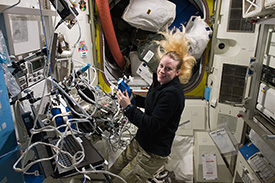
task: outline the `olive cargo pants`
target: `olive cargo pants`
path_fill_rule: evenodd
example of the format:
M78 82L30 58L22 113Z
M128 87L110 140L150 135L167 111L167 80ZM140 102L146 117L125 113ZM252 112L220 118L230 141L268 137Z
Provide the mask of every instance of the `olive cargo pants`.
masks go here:
M117 174L121 177L128 183L146 183L148 179L153 177L153 175L159 168L163 166L166 161L167 161L168 157L164 157L154 154L146 152L143 149L134 138L128 146L127 146L126 150L123 151L115 162L112 166L109 171L115 174ZM117 178L113 179L113 183L118 183L123 182Z

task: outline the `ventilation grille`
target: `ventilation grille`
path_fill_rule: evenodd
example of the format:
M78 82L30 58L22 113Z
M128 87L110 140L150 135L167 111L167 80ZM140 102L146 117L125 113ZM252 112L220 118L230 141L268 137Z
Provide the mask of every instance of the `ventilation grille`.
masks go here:
M220 103L237 104L241 104L243 99L245 84L245 78L247 70L247 67L245 66L232 65L228 64L223 64L223 68L221 84L219 100Z

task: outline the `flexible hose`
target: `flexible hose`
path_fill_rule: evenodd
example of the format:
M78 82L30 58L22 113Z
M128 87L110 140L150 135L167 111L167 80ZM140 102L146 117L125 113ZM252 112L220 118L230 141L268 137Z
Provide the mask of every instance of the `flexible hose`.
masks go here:
M116 37L114 29L113 24L111 17L109 6L109 1L107 0L96 0L96 2L98 9L100 19L103 30L105 36L112 55L119 67L123 69L125 65L125 61L122 54L118 44L117 37Z

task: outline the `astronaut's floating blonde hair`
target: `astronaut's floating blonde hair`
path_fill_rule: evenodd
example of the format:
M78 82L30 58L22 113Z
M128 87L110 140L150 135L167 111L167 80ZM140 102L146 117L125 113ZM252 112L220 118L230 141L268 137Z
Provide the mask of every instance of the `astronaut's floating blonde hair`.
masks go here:
M158 33L163 35L164 39L160 41L154 41L159 45L157 53L159 58L163 58L161 57L166 53L171 51L175 51L177 53L182 57L183 61L183 63L181 67L181 71L179 75L180 82L183 84L189 83L188 82L192 74L192 69L196 62L196 59L192 56L189 53L190 42L189 41L185 35L185 28L182 24L182 30L176 28L169 30L167 27L166 31L160 32Z

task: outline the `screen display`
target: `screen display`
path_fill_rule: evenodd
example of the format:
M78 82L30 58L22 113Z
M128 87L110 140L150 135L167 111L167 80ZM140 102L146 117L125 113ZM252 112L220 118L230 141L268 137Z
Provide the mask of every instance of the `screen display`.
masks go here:
M29 68L29 72L32 72L30 71L34 72L43 68L45 63L45 61L44 57L38 57L40 58L30 61Z

